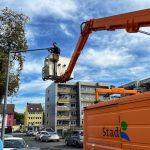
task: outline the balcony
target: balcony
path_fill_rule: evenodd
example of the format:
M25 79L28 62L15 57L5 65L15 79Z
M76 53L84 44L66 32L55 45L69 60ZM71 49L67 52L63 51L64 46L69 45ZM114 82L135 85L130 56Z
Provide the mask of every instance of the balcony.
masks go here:
M70 109L70 107L66 106L57 106L57 111L69 111Z
M67 116L63 115L59 115L58 117L57 115L57 120L70 120L70 115Z
M57 103L61 103L66 104L70 103L70 100L68 99L58 99Z
M66 129L70 129L70 125L68 124L57 124L57 129L63 129L61 130Z
M60 93L65 93L65 94L69 93L76 94L76 91L69 89L65 88L67 89L63 88L59 88L58 91Z
M77 110L77 107L71 107L70 110L71 110L74 111L72 110Z
M85 90L83 90L82 88L81 93L86 94L94 94L95 96L95 90L87 90L89 91Z
M77 116L71 116L70 119L73 120L77 120Z

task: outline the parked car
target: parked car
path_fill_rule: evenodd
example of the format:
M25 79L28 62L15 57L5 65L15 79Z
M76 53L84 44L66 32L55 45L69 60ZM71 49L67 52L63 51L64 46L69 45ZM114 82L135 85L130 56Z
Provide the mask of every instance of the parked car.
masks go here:
M45 141L46 142L51 141L55 141L59 142L60 138L58 134L54 132L48 132L48 134L46 134L41 137L41 141Z
M4 138L4 150L16 149L27 148L28 146L25 142L23 138L17 137L10 137L8 138Z
M38 132L39 131L33 131L33 135L36 136Z
M79 130L77 131L73 131L70 135L65 138L65 143L67 146L72 145L78 147L83 147L83 138L84 140L83 135L83 130Z
M13 137L13 135L11 134L4 134L4 138ZM1 139L1 135L0 133L0 137Z
M36 140L41 140L41 138L43 135L47 135L49 133L46 131L40 131L36 134L35 139Z
M28 130L26 133L27 136L33 136L34 135L34 131L32 130Z

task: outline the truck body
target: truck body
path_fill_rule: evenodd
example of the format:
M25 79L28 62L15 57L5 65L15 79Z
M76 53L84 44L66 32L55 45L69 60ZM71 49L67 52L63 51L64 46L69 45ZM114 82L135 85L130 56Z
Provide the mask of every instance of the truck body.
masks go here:
M146 93L135 94L137 95L128 96L114 100L104 102L100 102L87 107L84 110L84 149L87 150L150 150L150 121L149 117L150 113L150 92L144 92Z

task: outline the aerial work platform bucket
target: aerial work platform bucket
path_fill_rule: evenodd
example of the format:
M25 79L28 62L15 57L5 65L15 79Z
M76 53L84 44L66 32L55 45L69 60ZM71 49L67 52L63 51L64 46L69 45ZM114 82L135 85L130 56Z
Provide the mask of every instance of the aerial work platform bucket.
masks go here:
M45 80L54 80L58 77L64 74L69 64L70 60L69 58L58 56L60 55L55 54L51 53L53 54L49 54L45 59L44 63L44 67L42 69L42 79ZM73 78L73 74L72 72L71 78Z

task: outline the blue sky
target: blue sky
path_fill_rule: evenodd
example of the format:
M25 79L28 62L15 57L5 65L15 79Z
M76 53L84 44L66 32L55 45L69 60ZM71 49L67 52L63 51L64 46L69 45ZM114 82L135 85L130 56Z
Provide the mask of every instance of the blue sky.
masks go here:
M28 42L29 49L50 47L52 42L56 41L61 49L61 55L67 57L71 57L77 41L80 35L80 24L84 21L94 18L99 18L137 10L150 8L150 0L127 0L123 1L113 0L63 0L19 0L0 0L0 9L5 8L6 6L12 9L23 13L30 17L30 19L26 28L26 35ZM104 31L92 33L89 38L74 69L74 80L101 82L106 82L118 86L134 80L142 79L150 76L150 67L149 63L150 53L150 36L139 33L130 34L122 30L117 30L115 31ZM53 82L51 81L42 81L41 76L41 71L45 57L48 55L48 51L39 51L37 52L31 52L26 54L26 60L24 64L24 69L22 72L20 87L17 97L13 97L9 98L8 103L13 102L16 106L16 111L21 112L25 111L26 102L38 102L44 104L45 100L45 88ZM141 29L150 32L150 28Z

